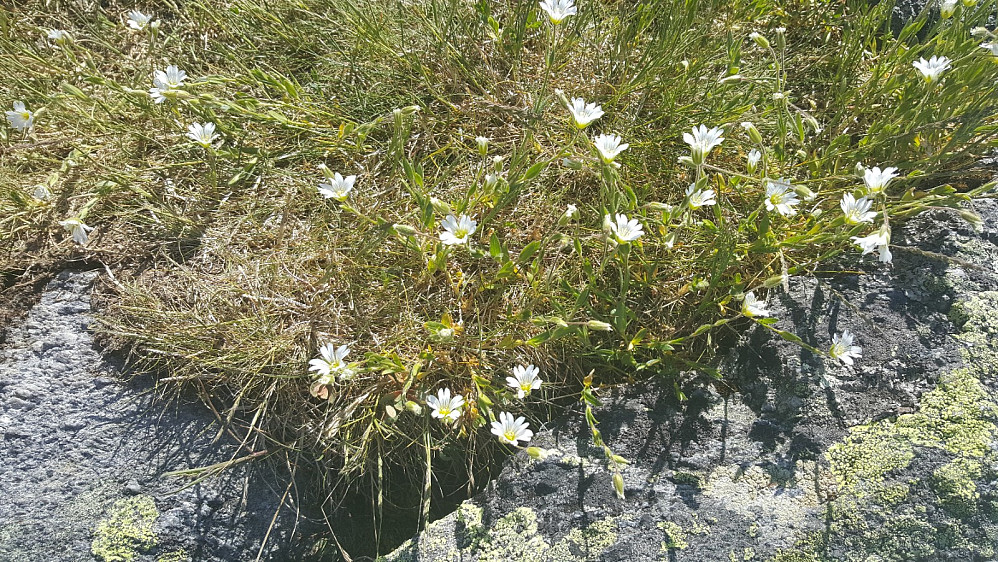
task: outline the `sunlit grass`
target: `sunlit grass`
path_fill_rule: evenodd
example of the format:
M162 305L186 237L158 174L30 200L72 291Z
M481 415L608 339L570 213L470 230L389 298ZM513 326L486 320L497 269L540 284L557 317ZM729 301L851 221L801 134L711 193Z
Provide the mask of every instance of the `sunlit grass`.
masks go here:
M415 508L427 513L433 469L467 462L464 478L503 447L487 428L505 412L527 417L532 429L571 400L595 404L600 386L649 377L680 389L724 375L713 368L718 336L756 321L792 340L764 310L765 293L832 260L857 263L867 247L875 257L888 249L891 222L987 193L991 185L948 186L944 180L994 145L998 67L979 27L996 8L993 0L958 7L948 20L928 8L895 37L890 33L890 5L864 2L787 4L767 1L582 2L556 25L535 2L382 1L314 0L279 3L205 1L156 3L156 28L127 25L131 5L24 2L0 19L0 103L23 101L34 116L30 130L3 129L0 150L0 234L3 272L23 271L42 256L51 264L84 257L113 271L102 327L166 385L197 388L233 417L248 419L247 448L290 451L328 469L330 494L372 485L380 509L385 466L400 466L424 492ZM350 377L308 370L325 344L348 345ZM433 418L425 400L445 387L465 400L455 421ZM536 365L544 385L522 398L505 380L520 365ZM882 191L864 184L863 170L875 166L900 170ZM925 80L914 63L941 55L952 62L935 80ZM614 473L624 467L587 409L587 417ZM60 220L93 226L85 245L75 244ZM182 82L154 75L172 65L187 73ZM721 144L683 142L716 129ZM846 221L839 204L847 193L858 210ZM602 116L582 117L587 103L601 106ZM49 40L51 29L66 30L71 39Z

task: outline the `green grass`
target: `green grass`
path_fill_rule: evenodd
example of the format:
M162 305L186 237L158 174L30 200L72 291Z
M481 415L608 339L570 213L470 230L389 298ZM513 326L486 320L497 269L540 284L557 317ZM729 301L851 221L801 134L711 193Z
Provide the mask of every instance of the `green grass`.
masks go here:
M950 181L995 144L997 63L970 32L996 10L994 0L961 7L949 20L928 9L893 37L889 4L707 0L581 1L578 14L553 27L534 2L206 0L156 3L157 33L132 33L123 23L130 3L83 10L72 3L28 1L0 15L0 102L24 101L37 117L28 135L6 128L0 132L0 270L9 278L44 263L54 268L79 260L108 266L101 328L167 388L196 388L229 420L242 419L248 454L265 449L326 468L322 489L336 497L348 490L369 489L377 514L385 509L386 472L405 474L424 493L407 508L427 514L434 472L466 479L502 450L486 428L503 410L529 416L533 427L573 400L595 401L592 388L652 377L676 388L722 375L712 367L718 339L757 321L795 341L770 321L741 315L742 294L776 288L784 275L809 275L830 262L857 263L861 256L850 239L927 209L989 194L992 186ZM901 175L875 200L876 225L844 226L838 203L844 193L864 194L855 165L899 167ZM323 343L350 344L356 377L331 383L326 401L312 396L308 362ZM700 167L684 164L683 133L700 124L723 127L725 140ZM763 175L791 180L802 200L794 217L779 216L763 206ZM447 386L468 399L462 415L452 427L430 418L423 397ZM646 235L630 246L608 243L602 217L615 212L641 220ZM170 63L189 73L182 92L157 105L148 95L154 73ZM471 246L443 247L440 222L450 212L478 219ZM504 384L514 364L539 365L545 385L522 402ZM320 165L359 179L344 205L319 196ZM573 127L560 92L601 104L606 114L583 132ZM631 147L617 158L620 168L599 162L590 139L598 132L619 134ZM941 54L954 61L939 83L926 84L911 63ZM207 150L184 136L190 122L216 123L221 139ZM95 228L85 249L75 245L57 222L75 216ZM683 193L691 183L716 191L717 205L688 211ZM747 172L745 157L753 148L766 151L761 171ZM67 29L74 41L56 46L44 38L50 28ZM762 143L753 142L740 124L749 120L761 131ZM490 138L488 156L478 154L476 136ZM769 39L770 49L748 39L756 30ZM37 184L49 186L50 199L32 197ZM572 220L560 219L570 203L580 210ZM502 178L492 187L483 180L488 172Z

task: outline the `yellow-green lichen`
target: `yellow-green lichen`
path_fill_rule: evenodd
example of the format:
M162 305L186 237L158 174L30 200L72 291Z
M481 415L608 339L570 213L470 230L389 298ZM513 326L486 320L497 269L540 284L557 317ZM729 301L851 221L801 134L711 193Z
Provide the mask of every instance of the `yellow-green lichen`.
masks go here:
M178 550L172 551L160 555L156 560L156 562L193 562L192 557L183 548Z
M680 525L671 521L665 521L657 523L657 527L663 531L665 537L661 544L661 551L667 551L674 549L683 550L689 547L686 534Z
M933 488L940 497L940 503L949 511L960 518L972 515L977 511L977 501L979 497L975 481L982 476L982 466L980 460L961 457L935 470L932 479Z
M105 562L131 562L137 555L150 549L156 544L157 539L152 527L159 515L152 496L140 495L116 501L106 518L98 523L90 549L94 555Z
M618 518L611 517L597 521L583 528L571 530L552 546L538 531L536 512L526 507L517 508L488 527L483 524L483 509L467 500L452 515L428 525L417 538L408 541L392 553L380 559L386 562L412 562L426 560L442 561L475 560L482 562L495 562L513 560L528 562L577 562L597 558L618 540Z

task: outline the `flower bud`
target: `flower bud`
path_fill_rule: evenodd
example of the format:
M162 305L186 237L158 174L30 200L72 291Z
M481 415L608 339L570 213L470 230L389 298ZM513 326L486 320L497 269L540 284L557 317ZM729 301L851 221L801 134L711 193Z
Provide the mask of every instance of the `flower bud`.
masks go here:
M983 225L983 221L981 217L977 214L973 212L966 210L960 210L958 214L974 228L974 229L979 231Z
M671 205L659 202L648 202L642 206L651 210L665 213L669 213L673 210L673 206Z
M502 171L502 164L505 159L501 156L494 156L493 159L493 165L494 169L497 174Z
M620 499L624 499L624 484L622 476L618 471L616 474L615 472L612 479L614 489L617 495Z
M786 28L782 27L778 27L774 31L776 35L775 40L777 46L781 51L786 49L786 38L785 36Z
M393 228L398 235L409 236L413 236L417 234L417 230L410 226L403 224L394 224Z
M691 157L687 156L681 156L678 158L678 162L682 164L685 164L692 167L696 165Z
M408 411L416 415L421 414L422 410L422 406L418 403L414 401L408 400L410 401L406 401L405 406Z
M943 0L940 5L940 14L943 19L947 19L953 16L955 12L957 5L957 0Z
M591 320L586 323L587 327L594 330L603 331L612 331L612 326L608 323L596 320Z
M401 109L402 114L406 116L410 116L421 110L421 107L418 105L411 105L413 106L408 106Z
M724 83L741 81L742 77L740 74L733 74L728 76L724 77L719 80L719 83L724 84Z
M665 239L665 244L667 249L672 249L678 239L679 232L678 230L674 230L668 234Z
M748 153L747 158L747 169L750 174L755 173L761 160L762 155L760 151L754 149Z
M487 189L493 189L498 183L499 177L495 174L486 174L484 180L484 184Z
M751 141L756 144L762 144L763 140L761 134L752 122L742 122L741 125L746 131Z
M816 198L816 194L808 188L802 185L794 185L793 189L796 194L805 200L812 201Z
M578 211L577 207L573 204L569 204L565 212L558 220L558 225L563 226L569 223L574 217L578 215Z
M580 160L571 159L566 157L562 159L562 164L566 167L573 170L580 170L583 168L583 164Z
M781 275L769 277L763 283L763 287L770 289L783 285L788 281L788 276L781 274Z
M483 157L487 156L488 152L489 142L489 138L482 136L478 136L475 140L477 145L478 153Z
M435 212L441 215L447 215L452 214L452 210L449 204L435 197L431 197L431 204Z
M770 44L768 40L764 36L757 32L753 32L749 34L749 38L753 40L756 44L762 48L766 49L770 48Z
M538 447L533 446L525 448L528 455L535 459L543 461L557 452L556 450L545 449Z

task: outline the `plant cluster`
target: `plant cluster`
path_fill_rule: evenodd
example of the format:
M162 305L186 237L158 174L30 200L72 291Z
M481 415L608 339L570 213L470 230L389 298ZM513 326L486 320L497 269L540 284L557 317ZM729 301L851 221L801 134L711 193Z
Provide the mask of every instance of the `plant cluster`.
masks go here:
M224 398L227 421L248 410L246 448L294 451L330 468L330 489L353 485L389 465L424 465L422 511L428 510L434 459L466 459L468 477L484 451L516 446L539 458L551 453L528 444L539 423L574 395L585 403L586 419L622 496L625 460L604 443L593 413L598 386L655 377L681 391L691 380L721 377L713 362L718 335L756 324L848 367L862 357L861 334L835 333L827 346L782 330L766 306L766 294L833 261L859 264L868 253L890 267L892 221L992 193L993 185L952 185L948 177L995 144L998 40L982 25L995 10L995 0L929 5L895 36L890 31L891 4L860 1L789 6L780 1L506 2L309 0L276 8L256 2L199 0L146 13L132 6L78 7L63 19L31 1L0 22L3 69L12 79L0 87L0 99L11 105L2 139L0 238L6 247L4 271L24 270L32 256L84 256L111 271L103 330L128 346L141 365L165 373L160 382Z

